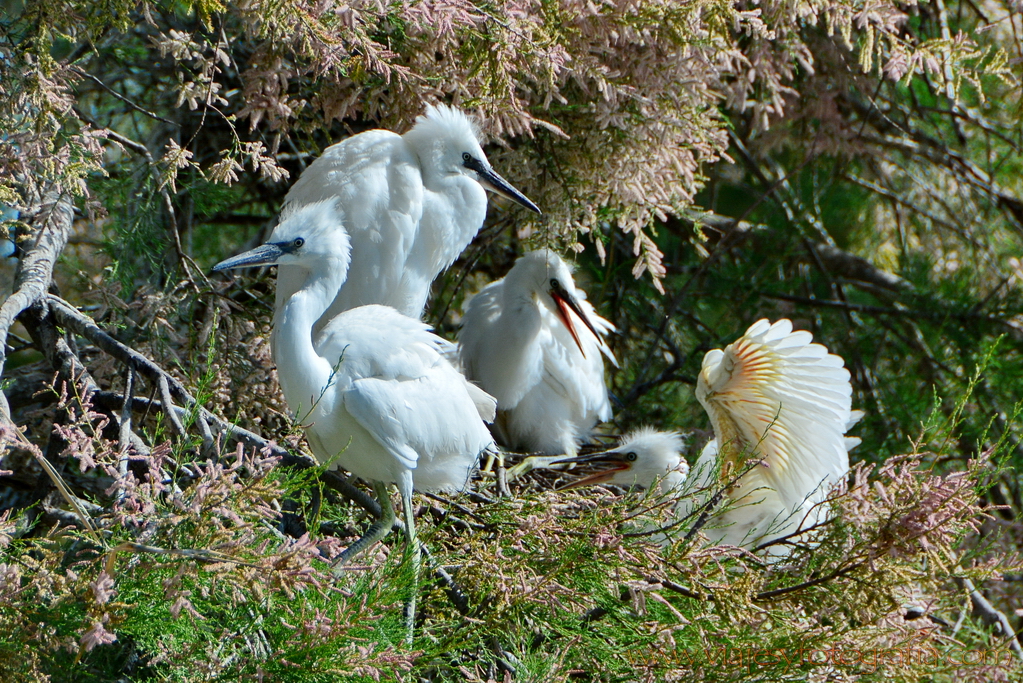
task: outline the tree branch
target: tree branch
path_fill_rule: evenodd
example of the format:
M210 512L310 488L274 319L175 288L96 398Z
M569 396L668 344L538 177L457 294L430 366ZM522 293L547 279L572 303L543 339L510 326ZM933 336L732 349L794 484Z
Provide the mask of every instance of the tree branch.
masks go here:
M67 242L73 222L73 209L69 196L49 196L36 214L32 223L37 236L34 245L28 249L18 268L14 291L0 307L0 377L4 372L6 341L11 327L18 316L44 296L51 283L54 265ZM4 417L10 419L9 412Z
M272 454L280 457L282 464L306 469L319 466L312 458L293 454L273 442L243 428L226 421L199 405L180 382L154 362L134 349L116 340L104 331L88 316L82 313L61 298L52 295L47 298L50 309L61 324L90 341L102 350L123 363L155 385L166 382L169 395L181 401L187 410L193 410L221 434L250 446L266 450ZM334 472L326 472L321 476L324 483L373 514L379 516L380 506L365 492L351 484L348 479ZM172 404L167 410L174 414L178 408ZM135 397L133 404L143 400Z

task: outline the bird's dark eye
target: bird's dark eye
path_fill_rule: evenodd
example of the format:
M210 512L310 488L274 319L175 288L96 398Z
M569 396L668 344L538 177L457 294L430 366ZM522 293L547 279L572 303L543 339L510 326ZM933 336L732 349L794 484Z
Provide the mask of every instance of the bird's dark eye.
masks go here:
M293 242L293 246L295 249L300 248L304 245L305 241L303 238L296 238Z
M556 279L552 279L551 278L550 283L551 288L556 290L560 288L560 284L558 280Z
M625 456L626 460L630 462L633 462L637 460L637 454L634 452L628 452Z
M474 160L473 159L472 155L467 152L463 152L462 156L463 162L464 164L468 164L472 162Z

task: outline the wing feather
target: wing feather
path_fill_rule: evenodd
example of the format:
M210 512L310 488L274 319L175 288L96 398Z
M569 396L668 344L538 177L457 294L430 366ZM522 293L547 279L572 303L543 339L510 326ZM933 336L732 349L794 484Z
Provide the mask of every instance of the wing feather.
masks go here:
M492 438L481 420L476 406L466 390L464 380L450 368L435 368L412 380L399 381L370 378L355 381L351 390L345 392L344 402L347 410L373 437L399 459L406 468L413 469L414 486L420 490L460 489L464 487L480 453L492 444Z
M828 352L823 345L812 343L812 334L804 331L792 332L791 321L781 320L773 324L761 319L750 327L744 336L722 351L714 350L706 355L698 383L697 397L710 415L724 458L737 459L744 449L750 453L747 457L763 458L762 476L792 510L798 509L809 496L820 497L828 486L843 477L848 472L848 449L844 435L851 417L851 378L841 358Z

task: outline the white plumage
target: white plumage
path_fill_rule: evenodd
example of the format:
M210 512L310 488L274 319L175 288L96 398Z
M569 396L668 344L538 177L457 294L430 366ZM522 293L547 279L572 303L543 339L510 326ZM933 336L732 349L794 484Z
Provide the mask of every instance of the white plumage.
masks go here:
M265 245L220 263L215 270L273 264L290 268L295 289L279 304L274 319L274 349L279 380L289 407L304 426L311 449L321 463L333 462L374 483L385 517L343 555L344 560L387 534L394 518L385 483L396 483L402 498L409 540L419 566L411 503L413 488L427 491L463 489L480 454L494 443L483 420L493 419L496 402L470 383L444 358L450 344L431 333L424 323L382 305L367 305L339 313L316 335L313 327L347 281L351 251L342 215L333 199L303 206L286 215Z
M281 217L282 222L306 205L330 199L337 201L345 216L345 229L350 235L352 255L348 282L325 313L321 326L340 312L368 304L384 304L417 319L424 309L432 281L457 258L481 228L488 208L485 188L499 193L539 213L536 206L491 169L479 143L477 131L470 119L458 109L441 105L429 107L404 136L385 130L369 130L332 145L302 173L287 195ZM278 272L278 302L288 297L300 285L302 274L283 263Z
M461 361L466 375L498 400L498 430L507 447L549 454L574 454L579 444L589 439L596 422L611 419L611 409L605 384L602 354L615 361L603 338L614 326L597 315L582 291L576 288L568 265L553 251L542 249L521 256L505 278L489 284L469 301L459 336Z
M695 393L711 418L715 436L705 447L693 469L697 481L686 483L685 490L704 490L703 497L681 499L675 512L682 517L705 503L707 497L725 486L726 509L706 526L703 531L714 541L749 547L812 527L828 517L824 502L831 487L845 477L849 469L848 451L860 441L844 434L863 414L851 409L851 378L840 357L829 353L823 345L813 343L810 332L793 332L790 320L760 321L751 326L741 338L724 349L706 353ZM574 460L608 463L608 469L577 482L575 486L605 481L617 484L649 486L660 478L662 491L679 493L688 472L681 454L681 444L676 434L643 430L625 437L615 450Z

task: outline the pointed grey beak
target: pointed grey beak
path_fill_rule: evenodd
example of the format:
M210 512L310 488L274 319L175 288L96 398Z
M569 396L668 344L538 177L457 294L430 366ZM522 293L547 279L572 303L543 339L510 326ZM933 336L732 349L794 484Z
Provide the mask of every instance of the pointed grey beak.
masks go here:
M466 161L464 165L477 173L479 181L483 187L515 202L528 209L542 215L541 210L528 198L504 179L485 162L478 159L473 158Z
M613 465L619 465L626 462L632 462L635 458L629 459L627 455L616 448L580 456L568 457L554 461L550 464L590 464Z
M274 264L285 252L278 244L268 243L223 261L213 267L212 271L221 271L239 268Z

